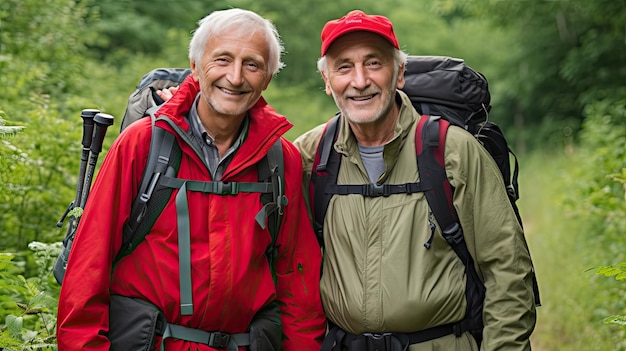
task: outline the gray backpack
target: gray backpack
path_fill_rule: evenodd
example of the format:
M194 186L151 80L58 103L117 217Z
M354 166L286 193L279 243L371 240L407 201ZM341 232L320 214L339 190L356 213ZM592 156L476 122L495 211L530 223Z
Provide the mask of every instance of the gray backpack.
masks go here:
M146 116L149 109L160 105L165 102L155 93L158 90L178 85L191 73L191 69L181 68L157 68L145 74L141 79L136 89L129 97L127 107L121 123L120 131L124 129L133 122Z

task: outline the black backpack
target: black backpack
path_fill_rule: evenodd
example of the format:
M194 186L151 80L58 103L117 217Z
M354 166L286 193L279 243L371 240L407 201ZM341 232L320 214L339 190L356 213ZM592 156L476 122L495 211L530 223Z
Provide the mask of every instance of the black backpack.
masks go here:
M186 191L196 191L226 196L244 192L254 192L261 193L261 199L264 206L254 218L263 230L267 227L272 239L266 253L274 279L276 279L273 265L277 254L276 241L283 213L287 200L283 193L284 185L284 165L281 139L277 140L272 146L265 157L257 164L258 182L227 182L215 181L207 182L176 179L182 156L182 152L174 135L154 124L156 109L163 101L155 94L156 90L180 84L191 71L187 69L171 68L160 68L149 72L142 78L136 90L129 98L129 104L125 113L122 130L136 120L149 116L152 120L152 134L147 164L143 174L139 192L132 205L129 220L123 227L123 244L114 261L114 265L122 258L131 253L149 232L166 205L174 189L186 189L177 196L177 205L186 206ZM63 241L63 249L52 271L58 283L62 283L73 240L80 217L70 215L70 225ZM60 227L65 217L75 206L73 202L57 225ZM91 183L82 186L83 192L88 191ZM189 226L179 224L179 229L188 230Z
M443 149L448 127L452 124L462 127L476 137L494 159L501 171L509 199L521 226L521 219L516 203L518 197L518 163L499 127L487 119L490 108L490 95L486 78L480 73L467 66L462 59L437 56L409 56L406 64L404 92L409 96L414 107L421 115L416 132L416 160L420 177L420 183L337 185L337 178L341 157L333 148L338 132L339 114L328 122L319 143L312 169L310 198L314 225L319 242L323 246L323 225L330 198L335 195L359 194L369 197L386 196L424 192L429 205L443 232L444 237L465 266L468 282L466 292L467 306L465 318L454 327L455 334L470 331L480 345L483 326L482 315L485 293L485 288L474 267L473 259L467 248L457 215L452 202L453 189L447 179L444 166ZM538 286L533 272L533 285L536 305L540 305ZM511 155L514 160L512 173L510 159ZM429 250L430 241L424 244Z

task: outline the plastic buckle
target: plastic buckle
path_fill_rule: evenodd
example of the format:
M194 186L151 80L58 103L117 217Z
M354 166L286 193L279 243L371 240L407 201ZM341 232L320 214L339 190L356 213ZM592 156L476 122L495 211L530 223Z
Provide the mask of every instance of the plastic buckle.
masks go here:
M392 335L392 333L384 333L380 334L374 333L365 333L362 335L366 337L366 345L367 351L387 351L389 344L389 339Z
M223 349L227 347L230 339L230 335L219 332L213 332L212 334L211 332L207 345L213 348L222 349Z
M368 184L366 187L366 196L370 197L389 196L388 192L389 192L388 188L386 188L383 183L383 185L373 184Z
M506 188L507 193L510 198L514 199L518 199L518 196L516 192L514 187L511 185L507 185Z
M238 192L238 183L234 182L220 182L216 184L216 193L222 195L236 195Z
M456 337L460 337L461 336L463 332L461 328L461 323L457 323L452 326L453 333Z
M462 229L459 224L456 222L451 225L443 230L442 233L446 241L451 244L458 244L463 241L464 238Z

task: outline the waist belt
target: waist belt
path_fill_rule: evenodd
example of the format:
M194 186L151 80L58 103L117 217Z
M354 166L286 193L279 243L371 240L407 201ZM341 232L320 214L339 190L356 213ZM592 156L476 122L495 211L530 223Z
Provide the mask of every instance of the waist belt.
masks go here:
M225 349L229 351L237 351L239 346L246 346L250 345L250 333L229 334L218 332L208 332L203 330L195 329L173 324L167 323L163 332L160 351L164 351L165 339L172 338L205 344L216 349Z
M409 345L436 339L448 335L454 334L459 337L461 334L457 324L447 324L411 333L384 333L380 334L372 333L366 333L358 335L349 333L335 325L331 323L331 327L323 342L321 351L334 351L347 350L370 351L407 351Z

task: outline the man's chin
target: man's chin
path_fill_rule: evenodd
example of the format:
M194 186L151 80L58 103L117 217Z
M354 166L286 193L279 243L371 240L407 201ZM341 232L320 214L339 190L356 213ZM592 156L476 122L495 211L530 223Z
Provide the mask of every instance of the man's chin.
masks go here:
M243 102L217 102L212 104L212 108L216 113L227 116L240 116L246 113L248 109L249 109L254 105L248 106L248 101Z
M343 114L350 122L358 124L366 124L374 122L378 120L379 119L379 115L375 113L364 113L364 111L360 111L356 113L353 113L349 111L344 111Z

